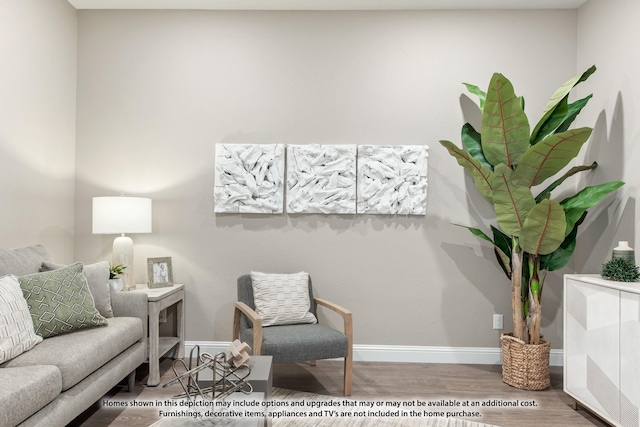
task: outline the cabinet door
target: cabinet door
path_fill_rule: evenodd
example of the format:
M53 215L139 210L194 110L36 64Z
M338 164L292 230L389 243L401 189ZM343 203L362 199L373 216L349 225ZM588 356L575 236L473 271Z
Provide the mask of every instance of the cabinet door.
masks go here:
M621 362L620 386L621 424L625 427L636 427L640 426L640 382L639 378L640 364L640 295L626 292L621 292L621 309L620 342Z
M586 283L568 278L565 289L565 376L564 380L565 390L583 404L602 416L615 422L619 422L620 407L619 402L620 371L619 352L620 291Z

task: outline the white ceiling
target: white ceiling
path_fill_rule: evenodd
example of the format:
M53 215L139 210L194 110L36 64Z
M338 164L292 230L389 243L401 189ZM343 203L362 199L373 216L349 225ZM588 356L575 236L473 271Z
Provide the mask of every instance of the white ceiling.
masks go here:
M67 0L77 9L194 9L217 10L424 10L447 9L576 9L585 4L588 0Z

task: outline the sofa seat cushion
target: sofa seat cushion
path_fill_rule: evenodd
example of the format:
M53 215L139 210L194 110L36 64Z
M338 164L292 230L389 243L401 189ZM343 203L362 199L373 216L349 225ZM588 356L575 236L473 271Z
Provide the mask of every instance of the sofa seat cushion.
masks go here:
M49 365L8 368L0 368L0 406L0 426L11 426L19 424L30 416L44 407L55 399L62 391L62 379L60 371L54 366Z
M66 334L48 338L31 350L4 364L3 367L32 366L49 364L54 365L60 370L62 377L62 391L69 389L142 338L143 331L141 319L130 317L116 317L107 319L108 325L105 327L81 330Z

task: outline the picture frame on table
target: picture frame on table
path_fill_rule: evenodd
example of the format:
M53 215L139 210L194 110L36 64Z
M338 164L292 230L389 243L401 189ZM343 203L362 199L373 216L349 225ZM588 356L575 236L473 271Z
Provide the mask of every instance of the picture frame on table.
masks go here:
M173 286L173 274L171 257L158 257L154 258L147 258L148 288L157 288Z

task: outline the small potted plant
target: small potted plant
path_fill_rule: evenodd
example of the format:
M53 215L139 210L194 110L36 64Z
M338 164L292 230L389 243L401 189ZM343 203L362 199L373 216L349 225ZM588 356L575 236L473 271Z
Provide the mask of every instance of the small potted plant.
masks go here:
M633 262L625 258L614 258L604 263L601 270L601 275L604 279L622 282L635 282L639 281L640 277L639 267Z
M116 291L120 291L123 287L123 283L121 278L119 277L124 271L127 267L121 264L115 265L110 264L109 273L109 284L112 289Z

